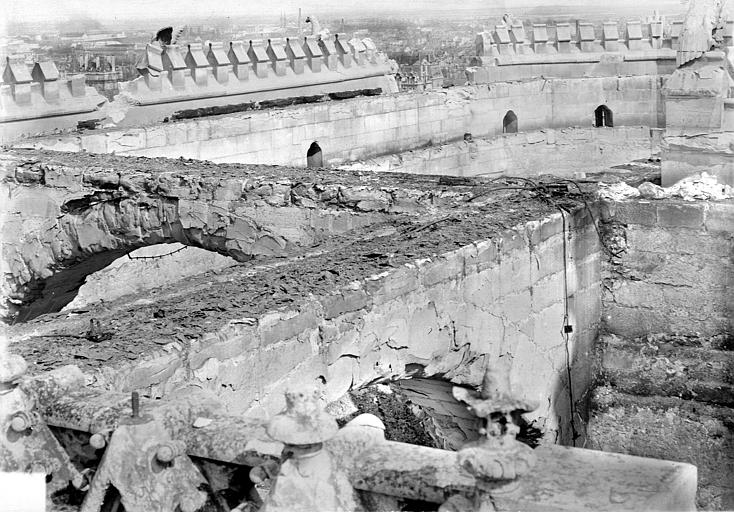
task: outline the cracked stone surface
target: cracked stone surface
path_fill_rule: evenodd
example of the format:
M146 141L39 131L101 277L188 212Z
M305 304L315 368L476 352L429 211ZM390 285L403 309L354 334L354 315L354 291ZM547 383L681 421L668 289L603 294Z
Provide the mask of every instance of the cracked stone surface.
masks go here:
M181 198L195 193L202 209L217 202L212 198L237 190L234 201L251 202L255 211L246 222L262 214L248 243L255 244L258 235L283 237L285 250L159 288L141 297L91 306L78 314L50 314L10 328L9 334L36 373L71 361L83 367L97 386L117 390L143 389L152 396L162 396L187 383L196 382L218 393L232 411L250 414L273 413L281 408L284 386L321 381L328 401L341 397L348 389L406 375L406 368L421 366L426 375L442 374L454 382L478 385L485 365L504 354L522 354L513 365L515 385L546 405L534 417L551 438L567 438L567 414L566 349L560 330L563 314L563 221L556 207L559 202L574 211L565 219L571 232L567 257L574 291L580 299L573 312L577 335L569 348L578 365L574 383L582 390L588 379L587 357L598 325L599 247L590 217L577 197L559 195L554 204L519 190L499 190L468 201L487 190L487 185L437 186L437 177L379 176L341 171L308 171L246 166L223 166L157 159L128 159L18 151L4 161L13 172L6 181L20 194L55 189L48 177L67 180L60 193L69 194L69 187L80 186L83 197L100 193L97 186L84 189L83 184L111 174L98 168L116 168L131 183L114 187L113 193L126 194L136 210L151 202L157 182L169 190L154 201L178 204L178 225L183 226ZM286 237L265 226L276 208L294 208L294 194L302 199L318 189L312 196L318 208L296 207L362 219L319 236ZM207 213L192 215L213 224L198 224L187 237L201 246L208 239L226 253L226 231L239 219ZM96 342L86 336L91 320L98 321L104 336ZM100 204L85 203L81 211L98 211ZM283 205L275 207L266 203L276 195ZM110 230L124 241L126 235ZM164 163L172 174L161 172Z

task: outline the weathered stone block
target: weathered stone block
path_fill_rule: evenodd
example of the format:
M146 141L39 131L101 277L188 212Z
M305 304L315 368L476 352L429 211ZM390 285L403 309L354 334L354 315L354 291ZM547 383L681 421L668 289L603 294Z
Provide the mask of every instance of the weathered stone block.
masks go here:
M276 313L267 315L261 319L258 328L261 343L261 347L295 338L309 330L317 329L320 322L319 318L315 312L309 309L296 312L290 312L283 314Z
M324 319L329 320L345 313L354 312L361 310L370 306L373 298L365 292L362 288L355 290L342 290L340 293L324 297L320 300L324 309Z
M420 269L420 275L423 286L429 287L444 281L461 279L464 274L465 259L459 251L455 251L433 260L431 264L426 265Z
M709 203L705 216L705 226L707 231L714 232L734 233L734 204L722 203Z
M657 217L656 204L646 201L640 200L618 201L617 202L603 201L601 205L602 220L607 221L611 220L626 224L635 224L647 226L654 226L657 222Z
M704 210L703 205L683 204L662 204L657 207L657 213L659 226L666 227L702 228L704 222Z

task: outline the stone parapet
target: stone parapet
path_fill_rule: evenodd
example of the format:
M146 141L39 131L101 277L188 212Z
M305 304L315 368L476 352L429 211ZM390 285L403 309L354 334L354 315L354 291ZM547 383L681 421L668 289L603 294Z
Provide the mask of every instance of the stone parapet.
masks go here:
M526 27L518 21L511 26L498 24L493 31L479 33L476 38L476 59L472 65L487 68L511 66L516 67L516 76L512 79L522 79L540 75L561 77L590 76L657 74L670 74L675 68L677 37L680 27L675 24L665 28L660 20L644 24L639 21L627 21L622 28L617 22L609 21L597 27L587 22L578 22L575 27L565 22L550 26L546 24L533 24L529 30L530 37L526 37ZM491 70L488 77L479 73L469 79L479 82L496 80ZM637 63L647 60L655 64L654 69L636 64L623 65L626 63ZM609 63L622 65L610 67ZM580 65L578 70L572 65Z
M88 113L97 110L98 105L107 101L92 87L85 86L85 75L75 75L62 80L54 63L50 61L36 62L31 70L24 62L8 58L2 76L2 84L0 88L0 129L4 131L3 124L26 119L39 119L48 117Z
M332 39L315 39L307 38L301 41L295 39L241 42L231 41L227 54L220 43L211 43L206 56L199 45L191 44L185 58L180 58L180 51L174 46L167 46L162 51L161 68L169 71L168 75L160 73L155 59L148 58L146 62L154 64L140 70L143 76L122 85L122 91L138 105L146 105L221 96L231 96L265 90L282 89L326 83L331 83L391 74L393 68L385 55L374 50L374 44L354 38L350 40L344 35L337 35ZM145 54L156 56L156 47L149 44ZM160 83L151 84L149 75L161 75Z

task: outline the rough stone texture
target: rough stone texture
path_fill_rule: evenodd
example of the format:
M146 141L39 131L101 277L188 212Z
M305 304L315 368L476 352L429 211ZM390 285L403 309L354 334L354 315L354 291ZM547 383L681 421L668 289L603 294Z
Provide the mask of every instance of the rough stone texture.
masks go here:
M185 277L211 271L217 271L236 264L236 260L217 253L177 243L146 247L133 251L126 257L119 258L104 269L88 276L72 302L66 305L64 310L69 311L82 308L89 304L100 301L113 301L124 295L139 293L173 282Z
M398 189L397 195L431 217L398 217L386 225L363 228L360 232L328 239L288 260L261 265L251 262L200 277L192 277L153 292L144 301L111 303L68 318L52 315L11 329L11 335L37 370L77 357L99 386L120 390L141 389L154 396L164 395L186 383L195 382L216 392L232 411L255 413L282 409L282 390L288 385L320 380L330 401L341 397L347 390L379 380L404 377L409 368L422 367L426 376L441 374L456 383L479 384L486 365L500 357L513 357L512 386L545 405L528 418L552 440L570 442L572 417L582 431L581 420L570 413L567 362L571 362L575 400L580 400L590 380L589 356L599 320L600 247L587 210L568 198L557 198L575 211L566 217L566 275L564 271L563 218L552 205L519 191L497 191L482 201L468 202L478 191L470 186L436 190L436 179L410 177L413 189ZM369 197L391 204L390 182L398 185L403 176L379 176L380 188L324 184L320 202L331 189L334 207L349 210ZM561 330L564 312L564 275L568 282L570 323L575 326L567 348ZM83 337L93 317L111 339L97 343ZM219 193L222 187L208 188L214 180L205 165L196 167L203 193ZM377 177L343 174L340 179L369 183ZM323 171L310 178L331 177L335 174ZM270 184L266 198L275 195ZM227 165L217 172L232 172Z
M74 135L54 136L26 141L23 145L67 151L82 151L155 157L159 156L193 158L224 162L305 166L307 149L317 140L327 163L336 164L462 139L467 131L477 137L488 137L503 134L503 118L509 109L516 113L521 132L573 126L593 126L595 109L603 103L612 109L616 126L661 127L660 80L654 76L569 79L537 79L428 92L390 95L305 105L162 124L145 128L109 129Z
M596 378L598 382L613 387L618 391L633 395L646 396L672 396L710 404L730 407L734 406L734 354L729 348L725 336L702 340L696 337L660 335L650 335L633 340L625 340L612 335L605 335L598 340L596 348L599 359L597 367Z
M598 357L594 382L599 386L592 394L587 446L602 450L687 462L699 468L698 506L707 509L731 509L734 505L734 401L734 354L731 350L734 287L732 281L734 273L734 204L730 201L715 202L668 200L629 200L602 204L604 238L612 253L603 266L603 326L610 334L602 338L597 346Z
M734 409L708 406L698 402L671 397L652 396L648 397L628 395L607 387L598 387L592 398L594 413L588 427L590 446L596 449L654 458L686 462L697 465L699 481L697 507L707 510L715 509L728 510L734 507Z
M649 333L671 333L713 335L732 332L734 313L734 226L731 221L734 201L715 202L671 200L658 201L630 200L622 202L608 202L601 207L609 243L617 246L620 252L605 266L603 302L605 326L611 333L631 337L642 336Z
M661 146L662 152L662 186L669 186L684 178L703 171L716 176L720 183L734 186L734 135L734 131L683 136L669 136L665 137ZM734 114L734 102L730 109ZM734 120L732 122L732 130L734 130Z
M577 173L584 173L606 170L611 166L649 157L657 150L653 134L648 127L617 127L604 129L588 128L547 129L536 132L525 132L503 135L488 139L474 138L472 142L457 142L380 157L342 166L351 169L418 174L438 174L456 176L536 176L541 173L572 177Z
M425 211L431 208L431 198L425 194L419 181L415 190L399 187L403 180L398 177L387 180L372 177L362 180L358 174L350 173L350 185L335 184L335 177L345 174L327 171L311 172L307 181L298 172L286 177L271 167L216 166L203 163L106 157L104 162L88 154L66 154L44 155L42 164L37 161L41 153L20 151L3 157L0 194L11 199L2 203L2 295L16 305L38 295L38 288L57 271L99 255L103 262L83 267L81 277L108 264L117 257L142 246L174 241L211 250L242 260L260 256L283 256L304 245L310 245L332 233L341 233L380 220L391 211Z

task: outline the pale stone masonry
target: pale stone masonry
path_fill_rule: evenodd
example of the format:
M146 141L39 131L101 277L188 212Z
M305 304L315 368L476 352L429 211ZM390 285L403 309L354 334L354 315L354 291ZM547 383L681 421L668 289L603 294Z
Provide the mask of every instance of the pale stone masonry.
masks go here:
M371 97L294 106L273 110L248 112L160 124L145 128L99 130L78 135L53 136L25 141L22 145L65 151L85 150L94 153L114 153L120 155L182 157L224 162L253 163L305 166L307 149L316 140L323 151L325 164L335 164L409 150L429 144L439 144L462 139L466 132L478 137L491 137L502 133L502 119L510 109L517 115L520 132L574 126L593 127L595 109L602 103L614 111L615 126L657 127L665 125L660 99L661 80L654 76L575 79L537 80L450 89L446 91Z

